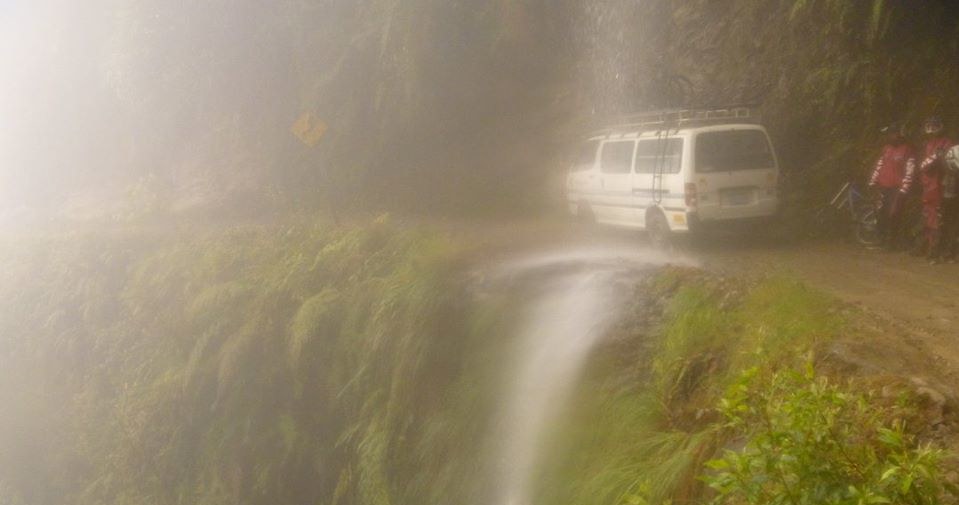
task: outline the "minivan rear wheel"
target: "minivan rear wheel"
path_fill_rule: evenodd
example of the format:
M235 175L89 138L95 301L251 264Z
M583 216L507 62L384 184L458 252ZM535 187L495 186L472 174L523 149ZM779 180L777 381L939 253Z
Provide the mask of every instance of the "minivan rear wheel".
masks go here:
M667 247L671 244L672 238L672 234L665 216L661 211L656 209L647 211L646 228L651 243L656 247Z

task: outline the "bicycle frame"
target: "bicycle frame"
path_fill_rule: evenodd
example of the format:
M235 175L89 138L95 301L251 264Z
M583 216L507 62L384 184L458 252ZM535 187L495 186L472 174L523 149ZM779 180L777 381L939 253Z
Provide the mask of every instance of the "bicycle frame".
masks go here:
M848 209L850 218L855 221L859 221L867 212L877 210L878 206L871 202L868 196L860 189L858 185L852 182L846 182L833 198L830 202L830 206L838 210ZM863 208L863 202L868 202L870 207Z

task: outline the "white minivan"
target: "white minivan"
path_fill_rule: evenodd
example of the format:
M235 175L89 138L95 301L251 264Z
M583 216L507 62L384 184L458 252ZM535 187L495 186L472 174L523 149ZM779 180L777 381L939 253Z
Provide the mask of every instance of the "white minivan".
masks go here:
M777 158L766 131L756 120L753 110L744 106L720 109L682 110L649 113L631 117L628 123L611 127L595 134L584 143L568 175L566 184L569 210L575 216L599 223L646 230L655 241L667 240L671 233L686 233L715 224L769 218L777 213L779 168Z

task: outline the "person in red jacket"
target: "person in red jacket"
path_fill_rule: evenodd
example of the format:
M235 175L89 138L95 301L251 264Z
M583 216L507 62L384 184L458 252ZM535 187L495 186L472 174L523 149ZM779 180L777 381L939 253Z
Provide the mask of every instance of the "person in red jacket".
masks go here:
M881 129L885 144L871 176L869 186L879 190L882 198L882 204L878 218L878 230L884 247L892 250L901 246L901 207L911 188L914 177L916 162L912 147L907 143L901 126L894 124Z
M942 258L951 263L956 262L959 249L959 145L954 145L945 153L944 160L945 169L943 175L943 225L941 239Z
M931 262L938 262L939 258L951 255L953 251L953 244L945 242L954 242L955 238L951 226L945 223L956 220L955 211L956 184L955 177L945 164L945 153L955 144L943 134L943 123L938 117L930 117L922 124L925 140L922 152L922 160L919 165L922 190L923 221L925 249ZM943 230L949 231L950 238L943 240Z

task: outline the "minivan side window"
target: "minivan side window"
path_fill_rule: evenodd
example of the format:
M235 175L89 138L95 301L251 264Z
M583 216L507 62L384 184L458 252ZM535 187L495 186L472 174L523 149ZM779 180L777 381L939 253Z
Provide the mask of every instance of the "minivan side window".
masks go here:
M599 140L591 140L582 143L579 147L572 167L572 171L581 171L593 168L596 160L599 144Z
M635 168L636 173L652 174L660 170L667 174L675 174L680 172L682 159L683 139L679 138L671 138L667 139L652 139L639 141L637 148Z
M774 168L775 163L771 148L765 133L760 130L732 130L728 131L707 132L699 134L696 138L695 155L696 171L701 173Z
M631 141L619 141L617 142L606 142L602 147L600 166L603 173L614 173L616 174L629 173L631 170L635 142Z

